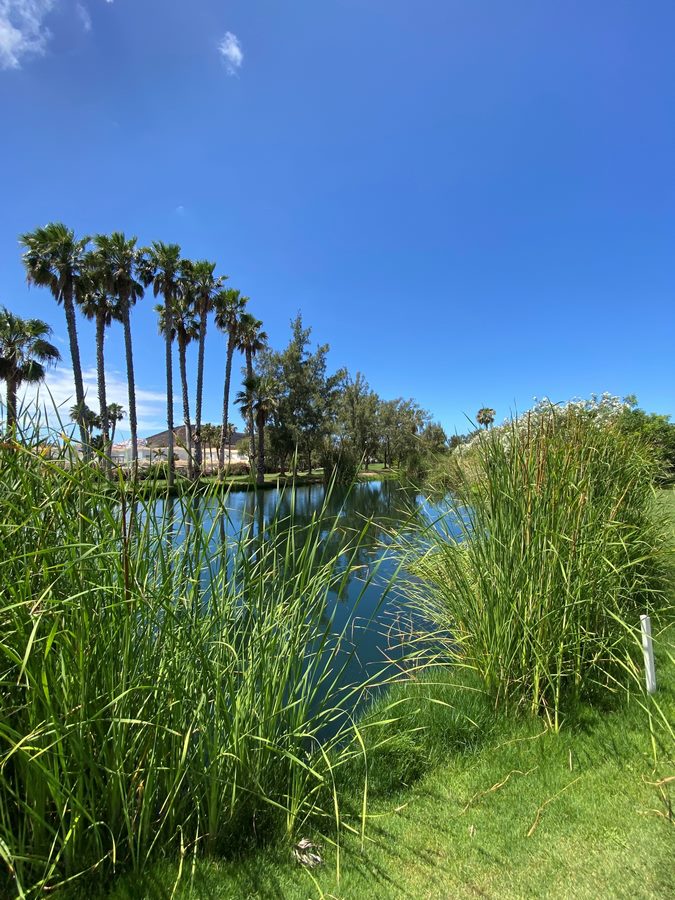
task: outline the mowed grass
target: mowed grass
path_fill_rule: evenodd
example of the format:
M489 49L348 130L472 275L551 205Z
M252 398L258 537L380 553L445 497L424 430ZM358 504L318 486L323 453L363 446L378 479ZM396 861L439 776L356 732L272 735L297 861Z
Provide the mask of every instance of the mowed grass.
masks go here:
M117 900L171 896L190 898L374 898L527 897L624 898L675 897L675 829L668 813L675 791L657 782L675 775L674 747L663 739L657 743L658 761L655 765L646 714L634 697L623 709L603 714L588 712L582 721L556 734L533 720L522 721L509 729L497 726L488 741L476 751L460 753L449 747L452 757L410 787L372 801L365 847L355 835L344 838L340 851L340 879L336 876L337 851L324 842L325 866L309 872L293 861L288 846L276 847L224 863L185 859L179 883L177 865L157 867L144 878L121 881L111 895ZM666 647L674 651L672 629L661 636L658 701L671 720L675 722L675 665L665 663ZM383 775L386 783L392 781L391 769ZM393 766L391 755L383 761Z
M277 845L226 861L199 860L188 847L181 866L174 863L155 866L141 880L136 876L118 881L110 895L117 900L136 898L288 898L365 898L669 898L675 896L675 740L675 626L669 625L656 635L658 692L652 704L637 690L627 698L618 698L605 710L582 708L577 721L564 723L559 734L545 728L543 721L531 717L507 718L495 715L488 702L465 677L444 675L435 686L417 683L405 688L409 703L401 705L401 722L392 724L392 744L369 752L369 822L363 847L359 835L342 832L339 854L334 844L313 831L304 835L323 846L324 866L308 871L293 860L290 845ZM658 502L671 517L675 550L675 492L662 492ZM409 727L421 728L413 737L404 734Z

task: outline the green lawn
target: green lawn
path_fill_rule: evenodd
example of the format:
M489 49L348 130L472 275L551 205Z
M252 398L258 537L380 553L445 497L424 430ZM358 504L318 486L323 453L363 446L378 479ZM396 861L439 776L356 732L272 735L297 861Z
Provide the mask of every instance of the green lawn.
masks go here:
M497 718L481 695L446 683L431 689L419 683L411 689L418 692L404 715L406 722L424 729L411 737L395 724L393 745L371 754L369 821L364 848L358 836L343 833L338 861L336 847L313 831L305 835L322 844L325 864L310 872L292 860L290 846L280 845L225 862L195 861L187 854L180 873L177 864L155 866L142 880L130 876L117 882L111 896L119 900L144 897L217 898L383 898L660 898L675 897L675 829L671 812L675 796L675 741L667 727L657 727L652 740L640 693L603 712L587 709L575 724L569 723L557 734L547 731L539 720ZM675 625L656 634L658 691L656 701L665 720L675 724ZM675 529L675 491L659 497ZM429 693L455 708L423 700Z

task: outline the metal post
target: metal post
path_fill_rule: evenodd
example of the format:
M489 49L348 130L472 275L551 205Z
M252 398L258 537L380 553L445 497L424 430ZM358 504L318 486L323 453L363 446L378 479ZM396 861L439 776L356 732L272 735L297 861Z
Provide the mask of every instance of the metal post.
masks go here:
M648 694L654 694L656 690L656 682L655 669L650 619L648 615L641 615L640 619L642 636L642 645L644 657L646 681L646 686Z

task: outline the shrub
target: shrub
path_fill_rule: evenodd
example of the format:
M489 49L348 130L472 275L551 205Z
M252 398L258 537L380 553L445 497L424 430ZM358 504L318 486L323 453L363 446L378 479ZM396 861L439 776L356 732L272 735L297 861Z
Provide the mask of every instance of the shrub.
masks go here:
M339 484L348 485L352 484L358 475L362 463L362 459L351 446L345 445L337 447L327 442L321 453L319 465L323 470L324 480L328 483L334 482Z
M250 474L250 470L248 464L243 462L235 462L227 465L225 472L226 476L241 476Z
M451 513L425 533L430 548L416 561L415 569L426 580L417 597L425 616L446 628L448 652L477 670L498 704L527 704L533 711L543 711L557 727L561 712L599 686L613 687L635 642L628 629L638 623L640 614L664 606L659 527L654 523L652 486L656 465L648 448L634 435L623 433L614 423L602 423L582 409L573 406L560 410L556 408L482 436L472 453L475 470L459 479Z

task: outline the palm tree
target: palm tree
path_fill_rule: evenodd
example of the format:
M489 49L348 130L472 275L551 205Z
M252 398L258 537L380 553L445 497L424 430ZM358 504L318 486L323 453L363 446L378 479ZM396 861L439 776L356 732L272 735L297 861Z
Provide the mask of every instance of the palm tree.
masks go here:
M146 287L152 284L154 297L162 295L164 299L164 312L165 358L167 393L168 461L167 484L172 488L174 481L174 443L173 420L173 383L172 360L173 300L178 294L180 286L180 247L175 244L166 244L162 242L153 242L152 246L144 250L138 266L139 278Z
M261 488L264 484L265 466L265 451L264 430L267 421L277 407L277 393L274 385L269 379L254 375L245 379L244 384L244 390L237 394L236 402L239 406L243 417L253 418L256 424L257 434L256 486Z
M219 292L214 299L215 321L217 327L228 335L225 372L222 423L219 452L219 467L221 479L224 472L224 457L225 447L228 437L228 413L233 353L239 347L239 334L241 321L248 299L241 296L240 291L233 289L228 289Z
M202 457L202 410L205 348L208 314L212 311L214 299L221 287L227 276L214 276L215 263L203 260L195 262L185 261L183 269L185 278L190 282L196 312L198 319L199 334L195 415L195 474L198 478L201 471Z
M97 266L98 260L95 253L90 253L87 260L88 270L88 277L78 298L78 305L86 318L95 321L96 333L97 382L100 413L99 413L104 453L109 455L109 425L107 409L104 352L105 329L110 326L115 310L115 300L108 292L100 272ZM79 417L74 420L80 422ZM86 420L83 424L86 429Z
M60 360L60 354L57 348L47 340L51 333L51 329L44 321L37 319L22 319L3 307L0 310L0 377L6 384L6 419L7 431L11 434L16 431L17 412L16 401L18 388L24 383L35 383L43 380L47 366Z
M91 448L93 439L93 429L101 427L101 418L90 408L86 404L82 405L75 404L70 409L70 417L72 421L78 424L80 428L84 429L87 437L86 445Z
M123 324L126 362L132 467L136 472L138 453L137 417L132 339L130 321L130 309L143 295L143 286L137 278L138 269L141 259L141 252L136 246L136 237L127 239L123 233L114 232L110 235L98 235L95 239L97 261L101 278L108 292L117 299L114 315Z
M250 381L254 377L253 366L253 357L267 345L267 335L262 329L262 322L249 313L244 313L241 317L239 332L239 349L245 353L246 365L246 379ZM254 417L253 409L248 410L248 424L250 439L250 454L251 466L253 466L256 457L255 450L255 440Z
M486 428L494 422L495 416L495 409L485 407L480 409L476 415L476 419L478 423Z
M90 238L76 239L73 231L61 223L52 223L22 235L19 240L25 249L22 259L26 270L28 283L48 288L58 304L64 306L72 362L76 404L83 407L85 399L75 314L75 300L80 291L85 268L86 248ZM80 436L87 456L89 451L85 441L86 435L84 428L80 425Z
M197 320L194 315L194 310L189 285L182 285L179 293L174 299L171 339L176 339L179 353L179 366L182 390L183 413L185 430L184 435L187 458L188 477L193 477L192 432L190 420L189 401L186 361L186 351L189 343L198 337L199 329ZM159 316L159 323L160 333L164 333L166 326L165 307L160 304L154 307Z
M116 403L112 403L107 406L107 411L108 425L110 429L110 441L111 447L114 443L115 434L117 423L122 421L125 415L125 413L121 405Z

